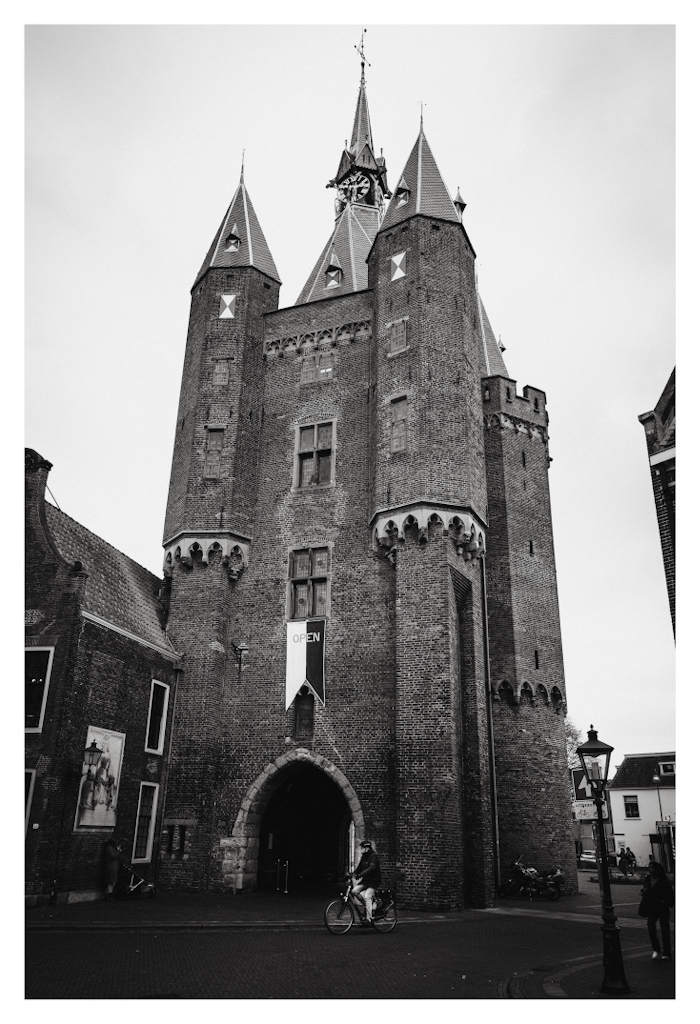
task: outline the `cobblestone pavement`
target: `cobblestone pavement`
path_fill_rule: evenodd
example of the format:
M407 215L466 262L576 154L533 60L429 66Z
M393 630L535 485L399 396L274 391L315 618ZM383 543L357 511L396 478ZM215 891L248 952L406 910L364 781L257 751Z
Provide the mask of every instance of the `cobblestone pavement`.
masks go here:
M26 995L28 999L102 998L109 999L414 999L605 998L599 990L602 979L602 943L598 889L585 878L581 893L553 905L501 899L496 908L448 914L404 913L396 930L387 935L354 927L346 936L330 936L320 921L326 896L258 894L242 897L179 896L170 894L132 904L105 903L48 907L27 912ZM630 998L674 999L674 963L651 961L645 922L636 916L637 893L615 892Z

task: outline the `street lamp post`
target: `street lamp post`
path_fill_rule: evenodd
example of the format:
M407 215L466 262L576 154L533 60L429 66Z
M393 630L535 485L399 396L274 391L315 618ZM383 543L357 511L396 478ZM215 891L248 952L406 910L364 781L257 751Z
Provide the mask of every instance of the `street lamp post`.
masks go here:
M653 781L655 782L659 807L659 822L663 821L663 815L661 799L660 794L660 777L657 773L653 777Z
M598 828L599 864L603 897L602 906L603 958L604 976L600 991L610 994L627 994L630 990L625 977L620 942L620 930L617 924L611 896L610 877L604 830L603 809L611 754L614 748L598 740L597 733L592 724L588 734L588 740L576 749L596 804Z

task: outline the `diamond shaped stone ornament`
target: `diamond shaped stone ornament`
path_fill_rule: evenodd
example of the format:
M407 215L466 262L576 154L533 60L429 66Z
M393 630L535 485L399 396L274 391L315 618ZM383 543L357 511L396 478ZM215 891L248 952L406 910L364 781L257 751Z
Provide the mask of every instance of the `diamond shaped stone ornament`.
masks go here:
M234 319L236 295L226 295L222 294L220 297L219 319Z
M391 275L390 280L395 281L406 276L406 253L402 252L391 257Z

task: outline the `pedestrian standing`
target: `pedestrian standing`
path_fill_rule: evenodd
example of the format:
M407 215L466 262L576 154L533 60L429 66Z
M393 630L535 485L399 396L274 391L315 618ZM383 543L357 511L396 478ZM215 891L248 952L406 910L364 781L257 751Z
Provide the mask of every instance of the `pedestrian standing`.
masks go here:
M620 851L618 859L618 865L622 873L625 878L627 876L628 866L628 860L626 852L623 847Z
M626 853L628 868L630 874L634 875L636 868L636 858L633 852L628 846L625 851Z
M652 959L670 960L671 956L670 921L670 912L674 904L674 890L661 864L652 861L649 874L645 880L642 892L642 902L640 906L640 913L647 918L648 931L653 951ZM661 934L661 946L657 933L657 922L659 923Z
M120 861L119 858L121 848L112 836L106 842L103 851L103 861L104 877L106 888L106 899L113 899L114 888L117 882Z

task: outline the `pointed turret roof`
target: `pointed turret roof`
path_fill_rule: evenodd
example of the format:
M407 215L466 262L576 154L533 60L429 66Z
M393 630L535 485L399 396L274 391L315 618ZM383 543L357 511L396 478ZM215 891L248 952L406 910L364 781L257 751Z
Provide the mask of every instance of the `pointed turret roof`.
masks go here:
M297 300L296 305L366 289L368 285L368 275L367 258L379 226L379 211L377 207L349 203L339 217L332 233ZM331 287L327 288L326 272L331 266L339 268L343 273L339 284L332 279Z
M400 183L390 203L385 217L382 223L382 230L390 227L417 214L460 223L461 221L441 175L424 133L422 119L418 137L400 178Z
M195 281L195 286L206 271L212 267L254 267L276 281L282 283L244 182L243 170L235 194Z
M497 376L510 377L503 359L501 346L497 340L494 333L480 295L478 295L479 325L482 344L479 351L480 359L480 376Z
M370 150L373 150L373 144L368 104L365 87L364 62L362 68L360 85L352 133L348 149L355 155L359 154L366 142L369 144Z

